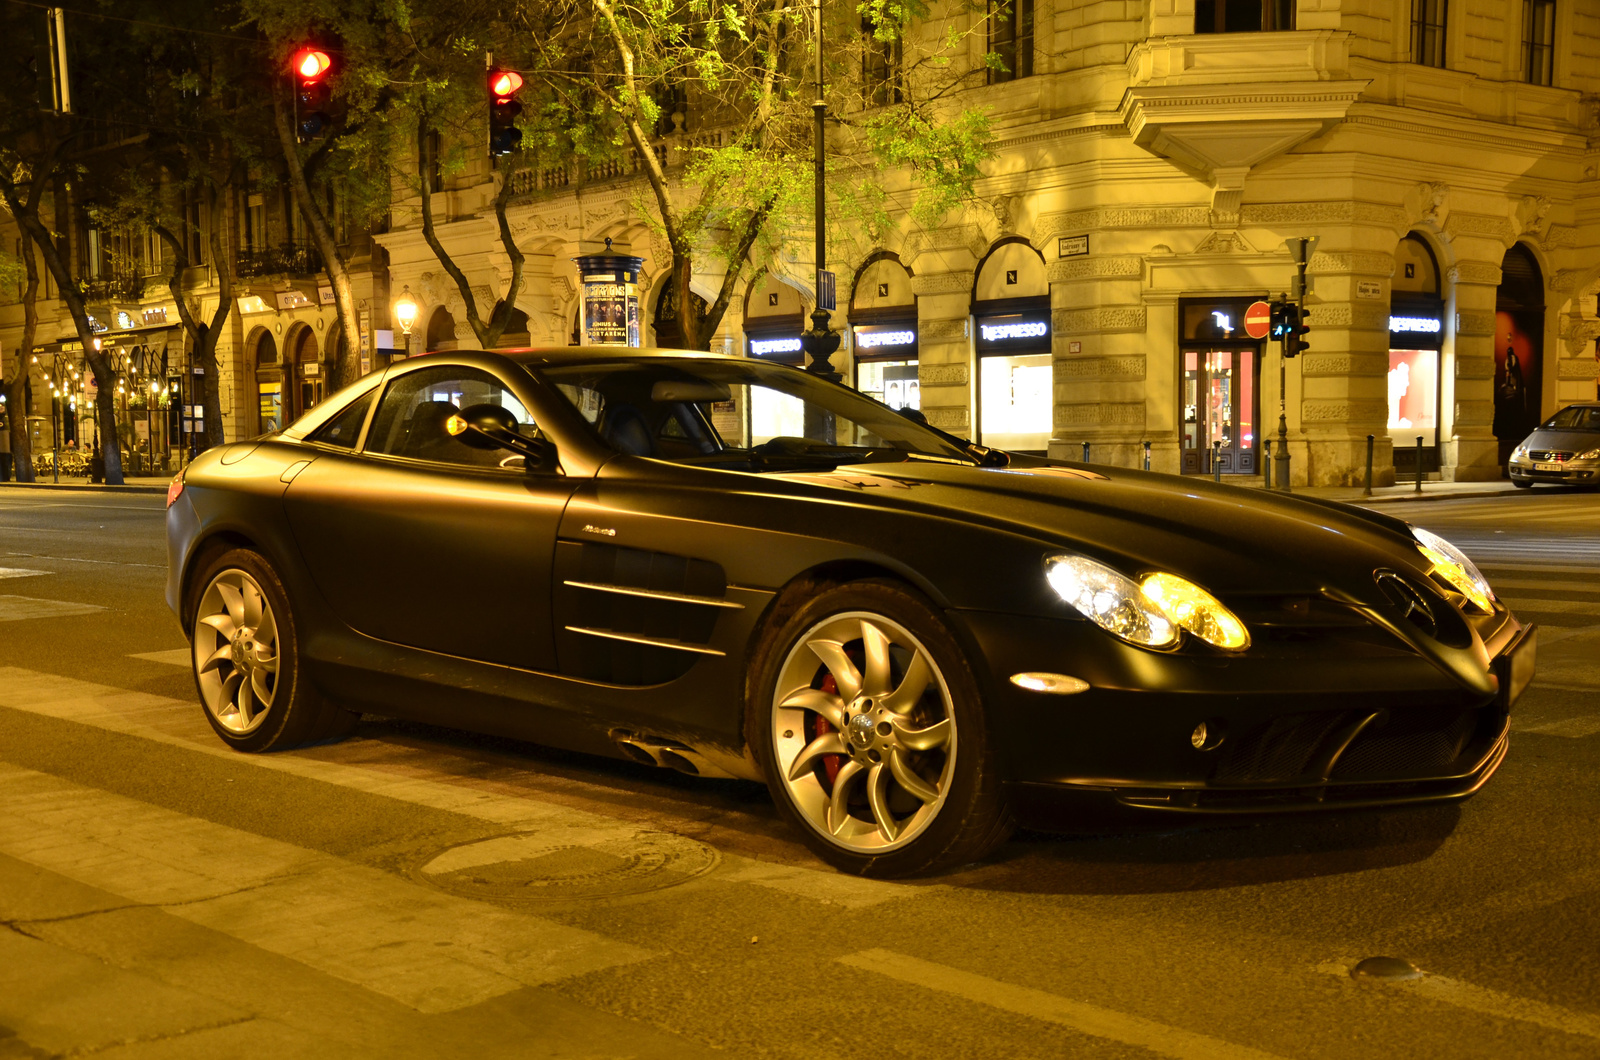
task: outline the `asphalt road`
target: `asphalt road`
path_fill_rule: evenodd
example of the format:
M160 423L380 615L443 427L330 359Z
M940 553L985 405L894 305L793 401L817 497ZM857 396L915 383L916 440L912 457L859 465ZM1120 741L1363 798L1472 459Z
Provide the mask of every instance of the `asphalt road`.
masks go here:
M988 861L930 882L886 883L839 877L807 855L757 786L697 779L442 730L370 719L341 744L256 758L227 753L203 722L183 660L184 639L161 599L165 560L160 496L0 490L0 1056L744 1057L1100 1057L1260 1058L1600 1056L1600 792L1600 497L1554 491L1383 507L1462 543L1516 610L1542 624L1540 676L1519 705L1511 755L1484 792L1460 807L1084 838L1021 835ZM1351 965L1376 955L1404 957L1428 974L1406 981L1354 980Z

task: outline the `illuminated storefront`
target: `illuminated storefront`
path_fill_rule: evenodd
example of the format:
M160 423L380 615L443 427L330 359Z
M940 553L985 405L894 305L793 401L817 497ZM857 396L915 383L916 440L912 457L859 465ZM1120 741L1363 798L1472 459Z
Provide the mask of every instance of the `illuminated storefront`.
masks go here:
M769 274L757 290L753 290L747 298L745 316L745 354L752 358L803 367L805 358L800 337L807 327L804 305L796 289ZM774 437L800 437L806 435L802 402L762 387L752 387L749 391L749 408L742 410L749 444L760 444Z
M975 305L979 403L978 430L980 444L1010 450L1042 453L1047 449L1053 425L1053 369L1048 298L1019 300L1020 305L981 303Z
M1256 297L1180 301L1181 347L1181 472L1188 474L1211 474L1220 468L1222 474L1254 474L1258 472L1259 377L1264 341L1251 338L1244 329L1245 313Z
M856 386L859 391L894 408L921 409L921 396L918 372L916 320L914 316L869 324L856 324L853 328Z
M1387 394L1388 406L1387 431L1393 447L1393 464L1400 479L1417 475L1417 438L1422 437L1422 471L1426 474L1440 471L1439 427L1441 415L1440 359L1443 342L1443 305L1438 264L1425 239L1413 233L1400 241L1395 254L1396 268L1391 284Z

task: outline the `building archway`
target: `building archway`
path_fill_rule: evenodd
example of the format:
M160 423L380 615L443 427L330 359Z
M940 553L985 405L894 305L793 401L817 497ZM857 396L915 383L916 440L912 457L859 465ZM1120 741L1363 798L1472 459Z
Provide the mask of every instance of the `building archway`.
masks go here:
M1545 303L1543 273L1531 249L1520 243L1512 246L1502 260L1502 277L1497 293L1496 316L1493 432L1499 443L1499 463L1505 465L1513 448L1539 423L1542 413L1542 388Z
M1395 270L1390 285L1388 400L1388 428L1397 478L1414 477L1418 469L1418 437L1422 437L1421 470L1425 473L1440 471L1440 437L1443 393L1441 363L1444 332L1444 307L1441 271L1434 249L1421 234L1413 232L1400 240L1395 252Z
M438 306L430 315L425 335L426 343L425 348L427 352L457 349L456 323L451 313L443 306Z
M897 409L921 407L918 352L917 298L911 287L911 273L891 251L873 253L856 273L849 306L849 321L851 325L854 383L858 390Z
M999 240L981 260L975 273L972 308L976 323L978 382L977 436L981 445L1044 454L1048 449L1054 414L1052 336L1049 287L1042 254L1021 236Z
M252 417L253 435L281 429L287 423L284 405L283 380L284 376L277 345L271 330L259 326L247 344L256 398L254 410L248 414Z
M321 357L321 350L313 329L303 322L296 322L286 335L284 346L285 353L283 367L286 386L284 398L286 422L293 422L320 402L326 394L326 367Z
M651 317L656 347L686 349L686 340L678 319L678 299L674 277L669 274L663 281L657 294L655 309ZM709 304L691 289L689 296L702 317L709 308Z

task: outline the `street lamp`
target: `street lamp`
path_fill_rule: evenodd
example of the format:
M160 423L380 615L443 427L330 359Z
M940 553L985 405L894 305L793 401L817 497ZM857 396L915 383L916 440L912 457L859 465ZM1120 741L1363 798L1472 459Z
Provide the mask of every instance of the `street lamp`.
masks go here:
M394 318L402 330L402 334L408 338L417 319L420 309L406 284L401 294L396 300L393 307Z

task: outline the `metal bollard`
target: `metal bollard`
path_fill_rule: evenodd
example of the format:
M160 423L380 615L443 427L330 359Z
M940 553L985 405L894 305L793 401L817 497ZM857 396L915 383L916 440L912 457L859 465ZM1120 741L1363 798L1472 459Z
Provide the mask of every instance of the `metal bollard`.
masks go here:
M1372 474L1375 436L1370 433L1367 437L1366 452L1366 477L1363 496L1372 496Z
M1422 492L1423 471L1422 452L1424 436L1416 436L1416 477L1415 492L1419 494Z
M1151 471L1151 449L1152 443L1149 441L1143 441L1144 457L1143 469L1146 471Z
M1220 449L1221 441L1213 441L1213 473L1214 481L1221 483Z
M1087 440L1082 443L1082 462L1088 463L1090 458L1090 444Z
M1273 488L1273 473L1272 440L1269 439L1264 441L1264 453L1265 465L1264 488L1270 490Z

